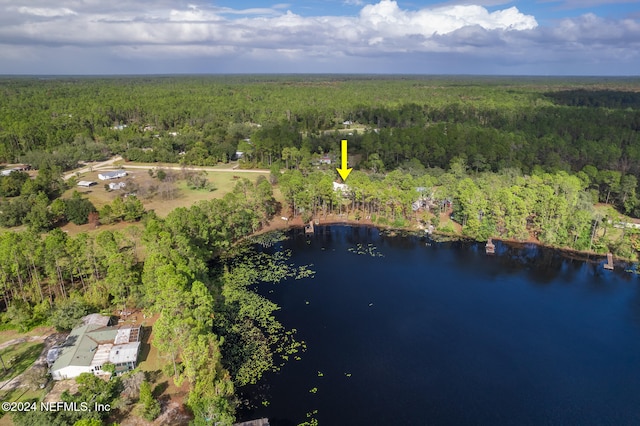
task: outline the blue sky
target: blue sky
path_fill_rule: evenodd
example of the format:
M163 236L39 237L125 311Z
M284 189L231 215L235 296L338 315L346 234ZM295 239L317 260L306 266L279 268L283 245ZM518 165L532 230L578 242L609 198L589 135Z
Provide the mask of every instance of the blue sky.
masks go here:
M28 1L0 0L0 74L289 73L383 73L539 75L637 75L640 68L640 0L483 0L471 1L315 0L276 2L218 0L109 0L32 0Z
M398 1L399 6L408 9L419 9L427 7L435 7L458 4L472 4L484 6L491 11L514 6L524 13L533 14L540 21L570 17L578 14L591 12L604 17L621 18L640 14L639 0L628 0L619 2L606 0L576 0L572 1L556 0L544 0L512 1L497 0L461 1L436 1ZM287 9L299 14L312 16L333 15L356 15L365 4L372 4L376 2L333 0L308 0L283 3L287 5ZM265 7L266 2L254 1L239 1L228 0L211 2L212 5L238 9L260 8Z

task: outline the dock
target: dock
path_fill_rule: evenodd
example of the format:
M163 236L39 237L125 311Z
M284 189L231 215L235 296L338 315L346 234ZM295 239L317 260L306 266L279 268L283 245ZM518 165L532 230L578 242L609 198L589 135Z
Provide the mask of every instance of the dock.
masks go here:
M613 270L614 269L613 260L613 256L611 252L607 253L607 262L604 266L605 269L609 270Z
M269 426L269 422L268 418L262 418L260 419L238 423L233 424L233 426Z
M489 238L485 246L486 255L487 254L495 254L495 246L493 243L491 238Z
M314 222L312 221L311 221L306 225L305 226L305 233L308 234L314 234L315 232Z

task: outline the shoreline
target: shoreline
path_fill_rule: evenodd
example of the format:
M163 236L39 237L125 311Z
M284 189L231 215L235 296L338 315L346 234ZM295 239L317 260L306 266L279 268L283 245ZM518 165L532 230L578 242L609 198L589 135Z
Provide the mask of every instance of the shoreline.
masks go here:
M607 253L598 253L591 251L580 250L547 245L538 241L522 241L498 237L490 237L494 241L498 241L512 247L523 247L527 245L532 245L538 248L553 250L566 257L583 261L597 263L606 259ZM382 230L396 232L408 232L417 236L423 235L432 238L424 229L396 227L389 225L377 224L367 219L355 220L328 214L327 218L318 220L318 226L344 225L353 226L368 226L377 228ZM249 238L270 232L291 230L293 229L304 228L305 224L300 216L285 221L280 217L274 217L269 224L269 225L247 236ZM463 236L463 235L441 232L434 230L432 235L445 237L455 241L466 241L481 244L484 242ZM635 260L614 256L614 262L620 262L624 263L628 266L639 262ZM243 239L237 243L245 240Z

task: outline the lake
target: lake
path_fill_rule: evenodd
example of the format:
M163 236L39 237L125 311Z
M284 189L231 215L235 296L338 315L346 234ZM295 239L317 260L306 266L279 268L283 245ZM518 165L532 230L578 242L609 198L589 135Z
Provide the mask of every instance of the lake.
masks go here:
M323 425L611 425L640 424L640 295L638 279L617 265L616 271L604 271L603 260L588 262L566 258L556 251L533 246L511 247L497 242L497 255L486 256L483 244L465 242L437 243L415 236L406 237L382 235L375 227L319 226L311 237L292 230L289 239L264 251L292 249L292 262L298 265L314 264L315 278L260 285L258 291L283 307L276 315L286 327L297 329L298 340L304 340L308 348L299 361L291 360L279 372L267 374L259 385L243 389L257 407L239 413L239 420L268 416L272 426L293 425L306 421L308 412Z

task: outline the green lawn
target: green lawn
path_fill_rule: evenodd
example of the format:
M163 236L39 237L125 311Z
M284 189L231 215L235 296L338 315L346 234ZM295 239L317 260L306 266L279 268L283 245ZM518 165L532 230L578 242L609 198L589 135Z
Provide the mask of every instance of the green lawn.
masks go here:
M44 347L44 343L38 342L27 342L13 345L0 351L0 357L4 363L5 370L0 363L0 381L8 380L22 373L34 363L41 353Z

